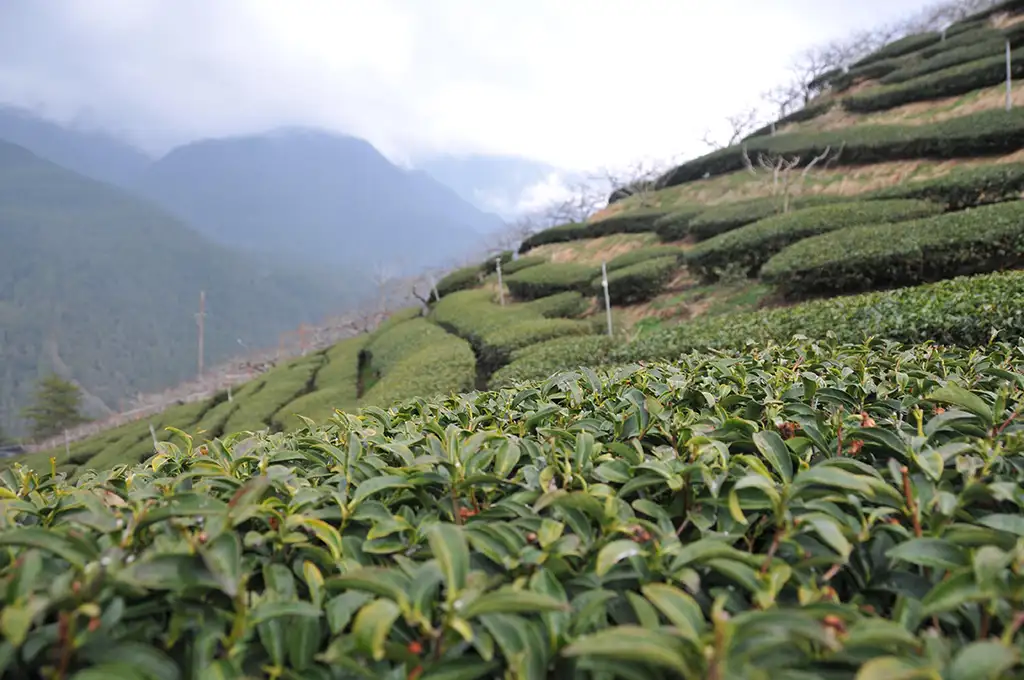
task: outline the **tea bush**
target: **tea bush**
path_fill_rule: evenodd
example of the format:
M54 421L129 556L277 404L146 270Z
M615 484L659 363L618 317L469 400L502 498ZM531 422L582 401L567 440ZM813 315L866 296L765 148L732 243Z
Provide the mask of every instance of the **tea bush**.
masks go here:
M469 341L477 354L477 374L486 377L505 364L515 350L558 337L587 334L591 331L585 322L567 319L545 318L544 314L551 314L558 308L574 312L567 298L558 299L558 305L551 304L551 299L540 299L531 303L497 305L488 291L464 291L441 300L431 313L434 321L451 332Z
M874 88L846 97L843 101L843 107L852 112L865 113L890 109L913 102L955 96L998 84L1006 80L1005 56L1000 52L993 56L955 66L901 83ZM1024 48L1019 48L1012 53L1012 73L1015 79L1024 73Z
M869 80L878 79L904 68L909 64L914 62L903 58L891 58L868 63L858 67L851 67L848 71L839 73L829 81L830 85L835 92L843 92L859 82Z
M888 85L905 82L926 75L941 71L949 67L967 63L997 55L1002 55L1004 51L1005 39L997 34L991 39L972 40L963 46L943 51L928 59L908 65L886 75L880 79L880 83Z
M510 250L505 250L485 260L481 266L481 270L485 275L497 272L496 271L496 261L500 258L504 272L506 266L513 261L514 252Z
M336 388L348 388L355 395L358 372L358 356L368 340L368 336L364 334L342 340L329 348L325 352L326 362L315 376L314 385L315 389Z
M911 159L938 159L985 156L1012 152L1024 146L1024 110L1018 107L1008 112L1001 109L983 111L933 123L914 125L898 125L864 124L831 131L781 133L775 136L754 138L745 144L752 157L761 152L796 154L808 159L830 147L834 150L844 148L836 163L843 165L852 165ZM744 168L742 147L732 146L684 163L659 178L656 186L663 188L700 179L706 175L721 175Z
M592 265L575 262L566 262L558 263L550 262L527 268L505 278L504 282L513 296L520 300L533 300L567 291L588 291L590 281L601 269Z
M785 295L815 295L910 285L962 275L1015 267L1024 260L1024 201L1014 201L957 212L895 225L876 225L852 227L812 237L789 246L771 258L761 270L761 277Z
M951 209L958 210L972 206L1018 199L1024 189L1024 163L1000 163L973 167L957 168L947 174L931 179L914 181L870 192L859 197L874 199L899 198L915 198L942 201Z
M571 680L699 678L938 677L961 680L1019 675L1021 651L1021 471L1024 459L1021 347L997 344L980 353L922 347L801 343L726 354L685 354L675 364L568 373L518 389L411 402L385 411L373 408L303 432L230 439L203 447L165 443L143 466L85 474L75 485L48 471L5 470L0 475L0 578L4 617L0 675L15 678L371 678Z
M686 253L686 265L691 272L710 282L717 280L723 270L729 267L741 268L751 277L756 276L762 265L773 255L791 244L813 235L833 231L855 225L899 222L938 214L944 210L941 204L921 200L898 199L841 203L805 208L785 214L772 216L701 242Z
M314 355L287 363L272 370L263 375L263 385L257 392L239 400L237 407L224 424L224 430L228 433L261 430L271 425L274 414L294 399L310 391L313 385L313 377L326 358L321 354Z
M752 132L742 141L746 141L752 138L771 134L773 129L777 131L786 125L812 120L828 112L834 106L834 102L827 101L819 103L812 103L802 108L780 118L773 124L769 124Z
M275 413L271 421L273 429L277 431L289 430L301 426L303 421L297 416L302 416L321 422L332 416L336 409L346 411L357 407L359 395L358 387L359 355L367 340L366 334L345 339L334 345L324 353L325 362L314 377L313 390L291 401Z
M951 345L984 346L995 336L1014 342L1024 334L1024 272L1013 271L952 279L915 287L803 302L792 306L697 318L675 326L654 331L632 342L615 348L607 359L614 363L673 358L693 349L742 347L750 342L786 341L795 335L821 339L832 333L842 342L859 343L872 336L908 343L935 342Z
M667 214L655 221L653 228L662 242L682 240L689 236L689 222L695 217L705 211L707 207L695 206L677 209Z
M679 257L671 255L646 260L608 272L609 298L612 305L626 305L646 301L658 295L680 268ZM597 276L591 284L603 310L604 304L602 278Z
M498 389L509 386L518 381L546 378L557 372L575 369L582 366L598 366L604 363L608 352L615 343L613 339L606 335L591 335L558 338L534 345L527 346L512 353L510 362L493 374L488 385L492 389Z
M547 244L567 242L587 238L587 225L583 223L568 223L548 228L535 233L524 239L519 248L520 254L528 252L532 248Z
M480 284L482 277L481 265L473 265L454 270L436 283L437 294L442 297L458 291L476 287Z
M538 299L524 304L523 308L537 315L547 318L574 318L584 313L589 305L589 299L574 291L569 291Z
M711 207L692 219L689 224L689 233L700 240L707 239L782 212L783 200L778 197L763 197ZM842 196L822 195L809 195L790 198L790 210L797 210L811 206L824 205L851 200Z
M671 256L681 261L686 251L682 247L667 245L657 245L634 249L617 256L607 262L606 267L609 272L653 259Z
M904 56L936 44L942 40L942 33L929 31L922 33L908 35L904 37L889 43L851 65L851 70L885 59Z
M669 213L659 209L640 209L586 223L573 223L556 226L536 233L524 240L520 247L520 253L524 253L537 246L546 244L596 238L621 233L641 233L653 231L655 223Z
M400 323L371 338L363 350L363 361L369 364L375 372L385 373L392 365L402 360L419 347L447 337L448 333L437 325L423 318L419 318Z
M548 261L546 258L538 256L526 256L502 265L502 269L503 275L508 275L513 274L523 269L545 263Z
M473 351L469 343L424 321L426 325L431 326L441 332L421 336L421 341L410 346L407 352L388 364L378 379L360 400L360 406L386 406L415 397L429 398L441 394L467 391L473 388L476 376L476 363Z

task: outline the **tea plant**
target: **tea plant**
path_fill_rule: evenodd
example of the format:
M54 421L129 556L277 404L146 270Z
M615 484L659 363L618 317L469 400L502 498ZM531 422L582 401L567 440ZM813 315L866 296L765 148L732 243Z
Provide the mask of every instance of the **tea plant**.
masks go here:
M942 677L951 680L1019 676L1024 637L1023 423L1024 347L994 344L983 352L880 344L851 346L807 342L722 354L688 353L675 364L564 373L542 383L343 415L293 435L232 437L198 448L185 438L137 466L88 473L72 484L61 475L16 469L0 472L0 596L3 600L0 672L11 678L517 678L715 678Z

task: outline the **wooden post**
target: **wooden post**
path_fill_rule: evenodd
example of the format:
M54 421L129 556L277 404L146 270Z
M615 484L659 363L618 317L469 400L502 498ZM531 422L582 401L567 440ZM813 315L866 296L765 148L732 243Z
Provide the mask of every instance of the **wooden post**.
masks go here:
M609 337L613 336L613 328L608 279L607 275L606 262L602 262L602 285L604 293L604 298L606 307L607 329L608 335Z
M505 305L505 300L503 288L503 283L501 265L501 259L500 254L496 259L496 269L498 280L499 295L500 305L503 306Z

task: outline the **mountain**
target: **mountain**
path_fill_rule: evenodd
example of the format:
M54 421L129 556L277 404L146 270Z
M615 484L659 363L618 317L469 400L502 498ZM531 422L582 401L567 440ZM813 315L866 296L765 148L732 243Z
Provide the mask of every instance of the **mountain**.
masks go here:
M206 359L209 364L237 354L239 337L252 347L276 345L280 333L345 307L359 291L313 273L287 271L264 255L242 254L209 241L158 207L113 186L83 176L38 157L23 147L0 141L0 426L16 431L18 410L26 403L37 378L53 369L79 382L89 394L111 406L127 394L158 389L193 375L196 362L196 313L200 289L207 297Z
M45 120L24 109L0 106L0 139L24 147L40 157L91 178L123 186L132 183L152 161L149 157L134 147L105 133L65 126Z
M542 162L514 156L477 154L457 155L445 154L422 159L416 163L417 167L440 182L452 188L459 196L482 210L495 212L506 219L513 219L522 212L521 205L528 199L531 188L544 184L554 175L563 174L558 168Z
M396 167L365 140L308 129L284 129L265 134L202 140L175 149L147 169L136 188L220 244L245 245L259 251L299 255L311 261L346 267L359 262L397 265L404 271L441 263L477 249L483 235L501 225L500 218L477 209L429 175Z

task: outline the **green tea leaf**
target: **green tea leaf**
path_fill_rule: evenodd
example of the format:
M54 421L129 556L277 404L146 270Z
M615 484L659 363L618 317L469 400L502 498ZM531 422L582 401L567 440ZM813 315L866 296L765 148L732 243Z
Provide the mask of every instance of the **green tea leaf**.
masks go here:
M367 498L378 493L389 489L406 488L410 488L407 478L395 475L383 475L376 477L372 477L358 484L355 489L350 505L354 507Z
M561 651L564 656L571 657L585 656L666 668L678 673L683 677L695 677L693 669L688 662L680 639L660 630L651 630L634 626L617 626L581 638Z
M448 661L435 667L421 676L419 680L476 680L480 678L489 677L491 673L497 669L499 665L496 661L485 662L477 661Z
M250 622L255 625L282 617L302 617L319 618L322 613L320 609L307 602L299 601L264 601L255 606L249 614Z
M900 560L914 564L942 569L954 569L968 565L968 559L963 550L953 543L942 539L922 537L924 538L914 538L894 546L887 551L886 555L891 559Z
M1020 515L1002 514L990 514L978 519L980 523L990 528L1010 533L1024 537L1024 516Z
M950 383L929 393L926 398L931 401L955 405L982 418L986 425L991 426L994 419L991 409L981 398L960 386Z
M522 613L552 611L565 611L570 608L564 603L539 593L509 588L503 588L479 596L460 611L460 615L468 619L485 614L504 613Z
M353 635L357 645L361 650L369 654L376 661L383 660L385 652L385 642L395 621L400 614L400 609L393 601L385 599L378 599L363 607L356 616L353 625Z
M465 587L469 570L470 556L469 548L465 535L459 527L449 524L437 524L428 531L428 539L431 550L441 569L447 590L448 601L452 602Z
M786 484L793 480L793 468L791 455L783 439L775 431L765 430L753 434L754 445Z
M201 553L204 562L209 570L217 579L226 594L233 597L237 594L240 583L242 570L241 558L242 554L242 546L238 535L234 533L223 533L204 547Z
M596 562L595 574L600 577L604 575L619 562L630 557L637 555L645 555L646 551L638 544L632 540L626 539L621 539L612 542L603 547L598 554Z
M696 643L706 626L705 618L698 604L691 596L679 589L668 584L656 584L641 585L641 590L645 597L666 617L682 636Z
M1020 651L995 641L976 641L965 646L957 653L949 667L947 677L951 680L996 680L1007 676L1003 675L1020 661Z
M20 527L0 532L0 546L18 546L38 549L56 555L76 567L84 567L87 562L96 559L96 553L86 550L83 544L69 540L56 532L36 527Z

